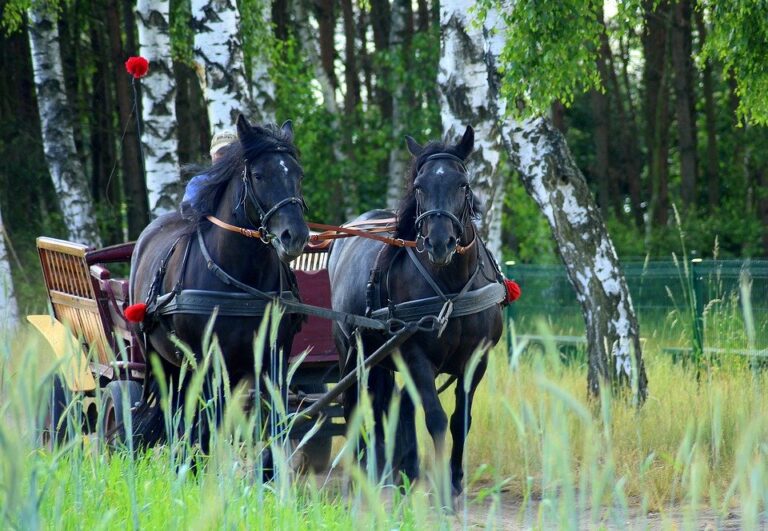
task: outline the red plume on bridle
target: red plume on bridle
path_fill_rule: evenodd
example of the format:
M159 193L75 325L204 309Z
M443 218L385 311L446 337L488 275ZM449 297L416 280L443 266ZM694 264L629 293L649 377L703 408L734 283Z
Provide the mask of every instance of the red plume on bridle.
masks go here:
M149 68L149 64L147 60L143 57L139 56L131 56L125 63L125 67L128 73L132 75L134 79L138 79L145 76L148 72Z

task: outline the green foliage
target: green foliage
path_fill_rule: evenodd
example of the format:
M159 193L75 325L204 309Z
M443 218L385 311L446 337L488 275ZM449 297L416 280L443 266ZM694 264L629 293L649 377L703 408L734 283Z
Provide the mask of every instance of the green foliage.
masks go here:
M502 217L502 241L503 261L512 260L525 263L553 263L559 260L555 253L555 247L547 221L542 215L534 200L528 195L516 173L506 167L498 169L509 177L505 180L504 201L504 209Z
M2 19L0 22L0 26L7 35L20 30L24 26L25 20L26 12L32 4L32 0L7 0L4 4L2 10Z
M191 22L191 5L189 0L170 0L170 26L169 30L171 39L171 44L174 61L179 61L190 65L194 65L194 34Z
M768 4L761 0L748 0L736 2L729 2L702 0L698 7L707 13L713 25L700 58L721 61L725 72L729 72L734 76L737 85L736 92L739 97L739 104L736 112L740 120L748 121L755 124L768 125L768 100L764 97L768 90L768 72L765 67L765 58L768 53Z
M504 27L504 45L498 65L503 77L501 93L510 102L509 111L521 117L546 113L553 100L559 100L566 105L572 104L576 95L591 89L602 89L595 59L602 27L597 16L604 2L596 0L549 0L543 1L525 0L503 5L495 0L482 0L478 12L480 21L484 20L489 9L497 7Z
M246 76L250 79L253 65L255 61L268 60L272 49L275 45L274 35L268 22L263 15L265 7L269 10L271 3L267 0L237 0L238 8L240 15L240 32Z
M301 160L305 171L304 192L311 209L309 220L333 223L345 221L350 213L354 215L386 205L387 169L390 150L397 150L406 155L404 140L393 138L392 124L384 120L377 105L361 105L353 112L334 117L325 109L312 66L306 60L298 43L293 38L285 42L273 41L270 73L276 84L276 114L279 120L292 119L295 123L296 144L301 148ZM408 108L404 116L404 130L422 140L440 138L439 100L434 93L439 53L439 40L434 28L429 34L415 36L407 60L402 49L375 55L374 60L379 67L385 66L390 69L390 77L385 87L391 90L398 84L406 87ZM415 61L424 66L406 68Z

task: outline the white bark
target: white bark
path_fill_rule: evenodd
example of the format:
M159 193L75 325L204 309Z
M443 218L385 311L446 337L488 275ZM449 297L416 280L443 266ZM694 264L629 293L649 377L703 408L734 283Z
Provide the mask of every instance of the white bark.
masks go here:
M529 194L536 202L549 224L583 312L589 353L588 388L593 395L598 395L601 381L631 384L639 399L643 401L647 392L647 382L639 338L639 328L628 288L614 246L606 229L599 209L561 133L546 118L534 118L520 122L507 118L505 105L499 91L500 79L497 62L503 46L504 27L496 13L490 12L483 29L483 48L491 93L504 145Z
M238 115L242 112L247 115L251 121L261 124L274 121L273 113L268 109L258 107L252 99L247 83L239 30L240 26L240 14L235 0L192 0L192 15L195 29L194 46L196 62L208 113L212 134L223 129L233 129ZM256 97L258 102L264 105L268 94L274 94L274 88L266 72L266 66L255 64L252 73L259 76L257 91Z
M441 91L441 113L443 129L449 141L460 137L468 124L475 128L475 150L469 161L468 169L472 178L472 188L484 209L479 228L494 256L501 258L501 215L503 203L504 180L498 168L502 147L497 124L496 115L490 107L491 98L488 74L483 55L483 30L473 25L468 13L474 2L467 0L441 2L440 14L441 34L441 54L438 77L438 81Z
M263 122L276 122L275 111L275 86L269 73L270 59L265 49L261 46L259 55L253 58L251 69L250 99L251 107L249 111L254 118L258 117ZM264 30L271 32L271 12L272 8L270 0L261 0L261 12Z
M175 210L179 204L181 189L179 177L177 125L175 106L176 87L173 69L169 29L170 5L169 0L139 0L136 9L140 54L149 61L149 71L147 77L132 82L142 84L142 142L150 212L153 217Z
M18 323L18 308L14 292L11 272L10 261L6 246L6 232L4 227L1 212L0 214L0 308L2 308L0 315L0 330L5 331L15 328Z
M92 200L86 176L77 154L74 138L72 117L66 95L59 43L59 32L54 16L37 3L29 11L29 38L36 93L41 124L44 153L62 214L69 233L69 239L92 246L99 246L100 240Z

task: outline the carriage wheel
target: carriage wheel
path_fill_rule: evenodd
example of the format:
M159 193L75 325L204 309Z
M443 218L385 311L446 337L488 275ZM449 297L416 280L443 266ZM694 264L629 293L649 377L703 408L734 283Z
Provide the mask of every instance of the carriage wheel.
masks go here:
M42 434L42 444L49 449L53 450L55 446L59 445L66 441L69 435L69 430L71 423L65 414L68 405L70 401L70 393L66 386L59 376L53 378L53 384L48 397L46 407L46 414Z
M299 468L303 470L312 471L316 473L324 472L328 467L331 461L332 441L332 437L325 435L317 435L312 438L303 446L299 452ZM327 390L325 385L319 384L305 384L296 386L297 390L310 394L323 393ZM291 442L297 445L301 439L295 439Z
M103 413L101 435L112 446L125 445L127 438L124 423L124 405L126 400L129 412L141 398L142 392L142 387L138 382L126 380L117 380L109 383L102 392L102 407Z

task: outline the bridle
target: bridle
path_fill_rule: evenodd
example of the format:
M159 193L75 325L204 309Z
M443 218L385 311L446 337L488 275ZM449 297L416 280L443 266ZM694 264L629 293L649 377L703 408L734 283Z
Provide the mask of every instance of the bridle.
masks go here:
M456 228L459 241L464 233L464 229L468 221L475 215L472 190L468 184L465 189L465 201L459 218L451 212L444 209L432 209L422 212L420 201L421 194L421 190L415 190L416 204L416 213L415 226L417 233L417 242L422 242L420 248L417 244L417 251L423 252L423 243L425 239L421 232L425 220L430 217L439 217L444 216L448 218ZM450 153L445 152L430 155L421 163L417 169L417 178L422 172L422 168L427 162L437 160L448 160L457 163L465 175L468 173L463 161L461 158Z
M241 180L243 185L242 198L236 203L235 212L242 207L247 221L254 227L259 227L255 230L236 226L219 220L213 216L207 216L208 220L220 227L240 234L247 237L259 238L263 243L268 244L276 237L269 229L269 221L282 207L292 204L299 204L305 214L309 211L303 196L293 196L282 199L268 209L264 208L256 196L252 183L250 165L248 159L243 159L244 168ZM253 220L245 203L250 203L258 213L258 221ZM285 153L291 156L286 149L276 148L269 152Z

